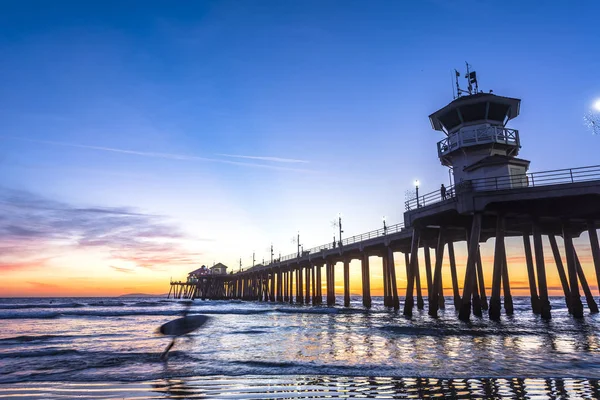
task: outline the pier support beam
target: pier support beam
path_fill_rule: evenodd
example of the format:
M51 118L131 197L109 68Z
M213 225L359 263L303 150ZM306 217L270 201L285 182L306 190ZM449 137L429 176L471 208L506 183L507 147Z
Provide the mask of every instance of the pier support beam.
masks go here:
M372 302L370 290L370 274L369 255L364 251L362 262L362 276L363 280L362 284L363 288L363 306L367 308L371 307Z
M289 301L288 292L289 287L288 278L288 273L289 272L285 271L283 273L284 280L283 278L283 300L284 302L288 302Z
M317 295L316 276L316 269L317 267L311 264L310 268L311 270L311 276L312 282L311 280L312 286L312 304L315 305L317 304Z
M449 241L447 245L448 245L449 262L450 266L451 275L453 292L453 299L455 310L460 310L461 300L458 284L455 255L453 242Z
M424 246L424 256L425 266L427 285L427 291L428 301L432 294L433 280L432 271L431 258L430 253L430 249L428 246ZM437 259L436 262L437 264Z
M566 256L569 281L569 287L570 291L569 302L573 317L578 318L583 318L583 305L581 301L578 282L576 262L574 257L575 251L573 244L568 222L563 222L563 234Z
M305 268L306 293L305 300L306 305L311 303L311 278L310 274L311 270L310 266L309 266Z
M481 306L482 310L488 310L488 303L485 288L485 284L483 272L483 268L481 254L481 249L479 245L477 260L477 272L479 288L479 293L481 302Z
M403 314L408 317L412 317L412 312L414 305L413 288L414 290L414 279L416 272L418 269L418 252L420 236L419 230L414 227L412 236L411 245L410 258L407 264L407 287L405 301L404 310Z
M524 233L523 238L525 257L527 268L531 302L532 310L534 314L540 314L540 309L539 298L537 292L537 285L535 275L531 245L529 235L529 233Z
M600 246L598 238L597 229L596 225L595 225L594 221L588 221L587 226L588 224L588 233L590 241L591 249L592 256L595 268L596 275L598 286L600 292Z
M420 276L420 270L418 260L418 255L416 261L417 261L415 273L416 286L417 294L417 307L420 311L424 309L424 302L422 294L422 290Z
M543 247L541 231L537 222L534 222L533 229L534 248L536 264L536 270L538 279L540 306L540 313L542 318L547 319L551 319L551 309L548 294Z
M383 252L383 261L386 265L386 275L387 277L386 284L388 295L388 307L393 307L394 302L393 301L393 291L392 287L391 270L395 267L389 263L389 254L385 249Z
M445 232L443 228L440 227L436 252L435 266L433 274L432 285L429 291L429 315L436 317L438 316L437 312L439 307L439 302L440 292L443 289L441 283L443 258L445 243Z
M322 264L320 264L316 266L317 277L316 275L317 291L317 302L318 304L322 304L322 270Z
M277 301L279 302L283 302L283 286L282 279L283 275L282 268L280 267L278 268L277 269Z
M396 277L396 272L395 268L394 255L392 248L388 247L387 250L388 255L387 259L388 265L388 269L390 273L390 277L392 294L392 305L396 311L399 309L399 302L397 286Z
M406 253L404 253L405 263L406 280L408 283L408 278L410 267L410 253L408 252Z
M270 301L275 303L276 299L276 284L277 286L276 277L276 273L275 269L271 269L270 278Z
M473 315L479 317L483 316L481 304L481 299L479 295L478 278L477 263L477 259L479 256L479 244L478 244L476 257L474 268L474 272L472 276L472 307ZM470 238L470 230L467 230L466 240L467 244L467 252L469 248Z
M327 306L331 306L335 305L335 270L334 268L335 264L329 260L328 260L326 264L327 274Z
M350 283L349 266L350 260L348 259L344 259L343 274L344 272L344 306L349 308L350 304Z
M503 259L502 278L502 283L504 294L504 307L506 315L514 315L514 308L512 296L511 294L510 283L506 253L505 250Z
M470 317L471 301L471 296L474 292L475 276L476 269L475 267L479 244L480 233L481 229L482 215L476 212L473 217L469 243L467 264L461 306L459 313L459 319L463 321L469 321Z
M577 274L581 283L584 294L586 298L586 302L591 313L594 314L599 312L597 303L595 302L583 270L575 249L574 250L574 256L577 270Z
M384 307L391 307L391 292L388 285L388 273L387 256L387 252L381 256L382 264L382 269L383 291L383 297Z
M291 267L288 272L289 276L289 301L292 305L294 302L294 271ZM297 287L297 282L296 285Z
M479 295L477 280L477 272L476 270L473 278L474 280L472 284L473 286L472 305L473 315L477 316L478 317L482 317L483 315L480 296ZM475 270L477 269L475 265Z
M563 263L555 236L553 235L548 235L548 238L555 261L555 262L563 290L565 298L565 302L567 306L569 313L572 313L570 305L570 289L568 280L565 272Z
M441 310L445 310L445 300L443 282L443 274L440 274L440 277L437 290L438 290L438 309ZM442 255L442 266L443 264L443 253ZM437 259L438 255L436 253L436 261ZM445 240L443 245L444 247L445 245Z
M302 267L298 266L298 282L299 290L298 303L303 304L304 304L304 278L303 274Z

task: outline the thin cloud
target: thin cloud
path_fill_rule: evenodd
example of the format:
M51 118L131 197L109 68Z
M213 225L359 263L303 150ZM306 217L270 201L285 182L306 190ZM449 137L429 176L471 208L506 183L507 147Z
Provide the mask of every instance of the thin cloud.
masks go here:
M234 158L250 159L255 160L267 161L271 162L290 163L309 163L309 161L305 160L293 159L276 157L264 156L252 156L242 155L220 154L215 154L218 156Z
M128 273L132 273L134 272L133 269L121 267L114 266L109 266L109 267L119 272Z
M40 289L58 289L60 285L46 283L40 282L31 281L27 281L26 283L35 288Z
M134 263L145 268L156 269L168 266L197 264L200 254L185 249L184 244L189 238L176 226L171 223L163 216L144 213L134 209L122 207L93 207L81 208L65 203L47 199L29 192L8 189L0 187L0 266L0 271L32 269L45 264L46 259L39 259L39 254L54 257L69 253L74 250L100 249L110 254L111 259Z
M34 270L39 270L43 268L45 264L50 258L44 258L42 259L31 260L23 261L4 261L0 260L0 271L11 271Z
M20 141L57 146L86 149L100 151L140 156L145 157L157 158L181 161L190 161L211 162L255 168L297 172L316 172L312 170L284 167L266 164L251 163L204 157L170 153L150 152L101 146L85 145L74 143L52 141L13 137L9 136L0 136L0 138ZM249 156L238 156L242 158L251 158L266 161L275 161L293 163L304 163L307 161L299 160L295 160L272 157L266 157L256 158Z

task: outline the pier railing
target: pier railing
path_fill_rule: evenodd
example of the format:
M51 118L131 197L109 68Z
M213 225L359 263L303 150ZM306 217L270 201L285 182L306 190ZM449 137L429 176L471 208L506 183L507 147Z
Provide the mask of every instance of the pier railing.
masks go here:
M447 187L446 188L445 196L444 194L443 196L441 190L439 190L422 195L406 201L405 204L405 208L407 211L423 207L431 204L438 203L442 201L454 201L456 193L456 187L453 185Z
M390 225L380 229L353 236L346 238L341 241L332 242L305 250L299 256L302 257L312 254L318 253L325 250L329 250L344 246L387 235L400 232L404 227L404 223L397 223L399 224ZM294 253L282 257L277 261L281 262L299 258L298 257L298 253Z
M600 165L591 166L538 172L515 175L510 175L476 179L465 181L447 188L446 197L442 197L440 190L435 191L418 197L405 202L405 210L412 210L443 201L455 200L456 192L473 191L488 191L518 189L522 188L576 183L590 181L600 180Z
M502 176L496 177L476 179L470 181L474 190L493 190L514 189L526 187L532 187L583 182L588 181L600 180L600 165L592 166L530 173L519 175Z

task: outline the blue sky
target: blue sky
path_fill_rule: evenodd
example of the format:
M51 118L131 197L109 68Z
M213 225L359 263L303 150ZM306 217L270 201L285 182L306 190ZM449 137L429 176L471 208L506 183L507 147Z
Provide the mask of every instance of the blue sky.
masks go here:
M333 230L329 222L342 211L346 236L379 228L384 214L390 223L401 222L405 193L417 177L424 192L436 190L449 176L438 161L435 144L442 136L431 129L427 116L452 100L451 71L469 61L479 73L480 88L523 99L520 116L511 125L521 131L523 148L519 156L531 160L532 171L598 164L599 137L586 130L582 118L600 94L599 3L592 1L564 2L530 1L322 1L131 1L125 2L7 1L0 4L0 185L6 190L20 190L77 207L125 207L166 217L185 234L201 262L249 260L254 249L260 260L271 242L284 254L295 251L290 239L299 229L306 248L331 240Z

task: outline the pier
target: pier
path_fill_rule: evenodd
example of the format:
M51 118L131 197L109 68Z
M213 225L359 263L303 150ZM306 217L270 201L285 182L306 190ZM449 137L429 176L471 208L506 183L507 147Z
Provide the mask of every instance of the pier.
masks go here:
M502 309L506 315L514 314L505 239L516 236L522 240L531 301L531 311L545 319L551 319L551 313L546 275L548 268L556 268L569 312L575 319L584 317L584 303L590 313L598 313L598 307L572 240L587 231L596 276L594 281L600 288L600 250L597 231L600 226L600 165L532 173L528 172L530 161L517 158L521 146L519 131L505 126L520 113L520 100L478 91L475 73L467 71L469 90L458 90L459 96L447 105L429 116L433 128L447 136L436 144L441 165L450 168L454 183L434 192L416 196L405 202L404 222L285 256L266 264L257 265L237 273L206 276L196 282L172 282L169 296L191 298L234 299L334 306L336 302L335 289L335 265L343 264L344 306L350 305L350 261L360 261L364 307L371 307L370 274L370 257L381 257L385 306L402 311L406 317L412 316L414 308L425 309L434 317L449 304L457 311L458 318L467 322L472 314L481 318L486 312L491 320L500 320ZM485 285L479 244L494 239L494 249L491 288ZM458 276L455 249L458 242L465 242L468 249L465 276ZM445 299L442 278L443 260L447 253L453 296ZM546 265L543 237L549 242L555 265ZM399 276L406 277L407 284L402 303L396 283ZM396 269L395 256L404 259L405 268ZM424 255L424 266L419 263L419 251ZM563 244L564 254L559 251L559 240Z

